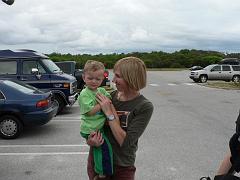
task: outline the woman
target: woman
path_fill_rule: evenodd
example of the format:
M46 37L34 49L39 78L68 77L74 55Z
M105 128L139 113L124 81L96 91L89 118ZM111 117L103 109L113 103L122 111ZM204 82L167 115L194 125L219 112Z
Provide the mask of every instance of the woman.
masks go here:
M108 137L113 149L114 167L113 176L104 178L106 179L117 180L134 180L136 170L135 165L136 152L138 147L138 139L143 133L151 117L153 110L153 106L151 102L142 95L140 94L140 90L146 86L146 67L144 63L141 59L134 57L128 57L119 60L114 66L114 76L113 81L116 85L117 90L111 93L112 99L111 101L106 97L100 94L97 95L98 101L108 120L108 124L104 128L105 135ZM91 146L100 146L103 142L101 133L97 132L90 135L87 143ZM90 180L100 179L94 172L92 153L91 147L90 149L88 160L88 174Z

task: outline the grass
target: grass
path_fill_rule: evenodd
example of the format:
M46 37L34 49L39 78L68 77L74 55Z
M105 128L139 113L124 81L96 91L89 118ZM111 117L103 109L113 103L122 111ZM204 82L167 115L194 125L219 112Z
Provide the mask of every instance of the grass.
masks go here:
M201 85L213 88L225 89L230 90L240 90L240 83L227 82L223 81L209 81L206 83L201 84Z

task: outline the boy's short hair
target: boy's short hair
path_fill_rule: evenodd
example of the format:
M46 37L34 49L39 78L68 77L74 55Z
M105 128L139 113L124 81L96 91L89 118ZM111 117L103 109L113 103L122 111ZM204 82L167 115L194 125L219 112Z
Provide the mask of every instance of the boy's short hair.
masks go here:
M139 91L137 90L143 89L146 85L147 78L146 71L146 67L143 61L140 59L136 57L126 57L117 61L115 65L113 70L119 69L120 73L124 80L128 83L129 87L133 89Z
M85 64L84 66L83 73L90 71L94 71L92 72L99 70L104 70L105 68L103 63L98 61L92 60L88 60Z

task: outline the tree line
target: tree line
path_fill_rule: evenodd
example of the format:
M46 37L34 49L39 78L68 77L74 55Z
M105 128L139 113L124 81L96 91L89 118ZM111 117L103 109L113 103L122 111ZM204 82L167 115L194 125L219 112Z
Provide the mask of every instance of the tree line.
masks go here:
M115 53L111 54L99 54L95 55L85 54L76 54L78 55L54 53L48 54L46 55L54 61L76 61L77 68L83 68L86 61L89 60L95 60L103 62L105 64L106 68L111 69L114 65L116 61L120 59L128 56L132 56L140 58L145 62L147 68L188 68L196 65L204 67L210 64L214 64L220 62L223 58L232 57L240 57L240 54L236 53L229 54L225 54L221 52L213 51L207 51L191 49L192 50L186 49L181 50L170 53L165 52L161 51L143 52L122 53L120 54Z

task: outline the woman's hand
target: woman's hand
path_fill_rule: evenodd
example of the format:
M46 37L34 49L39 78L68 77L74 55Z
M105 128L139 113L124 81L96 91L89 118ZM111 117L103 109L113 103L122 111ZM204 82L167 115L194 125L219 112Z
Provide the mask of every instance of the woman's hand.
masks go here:
M92 132L88 137L87 143L88 145L97 147L101 146L104 142L104 140L100 131L96 131L98 132Z
M105 115L108 115L113 114L111 106L112 106L112 104L111 100L107 97L99 93L96 95L97 101L100 105L101 107L101 108Z

